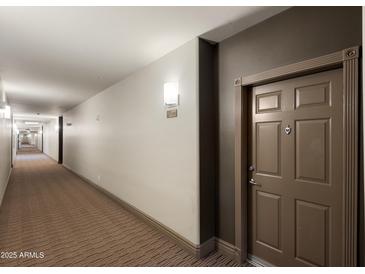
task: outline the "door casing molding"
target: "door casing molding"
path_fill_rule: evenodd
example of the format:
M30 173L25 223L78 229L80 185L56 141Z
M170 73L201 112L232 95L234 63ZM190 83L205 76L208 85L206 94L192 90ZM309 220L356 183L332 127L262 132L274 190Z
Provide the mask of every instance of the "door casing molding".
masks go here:
M358 114L359 64L359 45L333 53L315 58L292 64L275 68L267 71L252 75L239 77L234 80L235 92L235 244L238 249L236 260L241 263L247 260L248 256L247 250L248 246L247 236L248 232L247 216L248 212L248 188L247 184L248 178L247 172L248 164L248 94L251 87L254 86L302 76L318 72L339 68L343 68L343 92L344 96L343 107L343 180L344 185L343 194L344 203L343 212L344 216L343 225L344 236L343 261L343 266L357 266L357 230L358 222L357 218L358 194L358 134L359 112Z

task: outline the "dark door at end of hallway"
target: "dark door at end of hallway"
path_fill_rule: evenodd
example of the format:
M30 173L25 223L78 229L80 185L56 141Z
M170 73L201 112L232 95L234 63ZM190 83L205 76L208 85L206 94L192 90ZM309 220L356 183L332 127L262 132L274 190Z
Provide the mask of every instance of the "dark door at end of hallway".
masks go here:
M280 266L341 266L343 245L343 185L342 181L343 127L343 103L342 68L260 86L252 88L250 103L250 147L249 164L251 165L249 173L249 253L272 264Z
M58 159L58 163L61 164L63 163L63 116L59 116L58 122L58 126L59 132L58 131L59 137L59 144Z

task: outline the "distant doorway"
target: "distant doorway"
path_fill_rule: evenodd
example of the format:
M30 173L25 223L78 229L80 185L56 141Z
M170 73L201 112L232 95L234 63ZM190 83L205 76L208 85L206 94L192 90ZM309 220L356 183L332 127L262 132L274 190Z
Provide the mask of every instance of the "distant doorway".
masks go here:
M58 123L58 127L59 131L58 132L59 144L58 159L58 163L61 164L63 163L63 116L59 116Z

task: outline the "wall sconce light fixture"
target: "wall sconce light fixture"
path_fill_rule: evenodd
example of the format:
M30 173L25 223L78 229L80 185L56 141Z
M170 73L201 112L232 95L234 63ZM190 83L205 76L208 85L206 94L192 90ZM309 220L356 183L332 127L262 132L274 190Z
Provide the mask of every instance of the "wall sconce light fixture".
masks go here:
M7 119L11 119L11 107L8 105L2 104L4 105L0 106L0 113L4 114L3 115L3 118Z
M164 83L164 102L165 106L170 107L174 107L178 105L179 104L179 100L178 83L176 82L166 82L168 83Z

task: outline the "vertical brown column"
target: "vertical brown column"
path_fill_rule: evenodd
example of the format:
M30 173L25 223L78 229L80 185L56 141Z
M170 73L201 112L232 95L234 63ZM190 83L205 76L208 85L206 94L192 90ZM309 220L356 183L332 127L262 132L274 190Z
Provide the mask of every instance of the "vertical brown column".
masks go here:
M217 133L218 125L217 106L218 102L217 91L217 71L216 54L217 46L212 44L205 40L199 39L199 156L199 181L200 227L200 244L203 246L200 250L200 257L204 257L215 248L216 222L217 218L216 213L216 184L218 176L217 168L218 162L218 144Z

